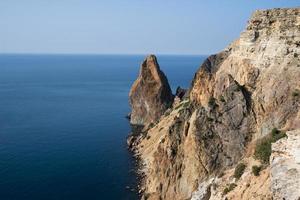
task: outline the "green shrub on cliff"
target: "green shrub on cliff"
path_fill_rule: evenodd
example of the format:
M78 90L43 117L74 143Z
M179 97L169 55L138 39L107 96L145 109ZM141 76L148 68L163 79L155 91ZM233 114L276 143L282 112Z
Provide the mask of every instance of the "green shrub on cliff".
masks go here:
M262 168L262 166L259 166L255 165L253 166L252 167L252 172L255 176L259 176L260 172Z
M262 161L262 162L267 164L269 161L269 160L271 153L271 144L286 136L285 132L283 132L275 128L273 128L270 135L267 136L263 138L257 142L255 150L254 155L255 158Z
M223 194L224 195L225 195L234 189L237 185L234 183L229 184L225 189L224 187Z
M268 163L269 162L269 158L271 154L271 142L270 137L268 137L261 139L256 145L255 151L254 155L256 159L260 160L264 163Z
M225 102L225 100L224 96L220 95L219 99L221 102Z
M273 128L272 131L272 143L275 142L284 137L286 137L286 133L277 129L278 128Z
M175 107L175 110L180 109L185 109L189 107L190 105L190 101L189 100L185 100L181 102Z
M208 104L209 106L214 107L216 106L216 100L212 95L209 99Z
M239 179L243 174L246 167L247 166L243 163L239 163L236 167L234 173L234 177L237 179Z
M300 91L297 89L293 91L292 94L293 97L297 97L300 96Z

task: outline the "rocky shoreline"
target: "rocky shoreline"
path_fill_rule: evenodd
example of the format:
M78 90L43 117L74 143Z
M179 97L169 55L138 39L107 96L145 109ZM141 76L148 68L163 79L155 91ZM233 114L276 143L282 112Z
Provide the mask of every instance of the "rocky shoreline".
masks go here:
M130 122L132 126L132 133L127 140L128 146L137 158L139 165L138 172L141 179L139 191L142 199L156 200L169 199L179 200L192 199L196 200L239 199L277 199L296 200L300 198L297 188L300 188L300 155L297 149L300 143L300 13L300 8L278 9L262 10L254 12L245 30L240 37L221 52L207 58L196 73L188 91L178 88L175 95L172 94L167 78L160 68L157 59L154 55L148 56L142 63L139 76L132 87L129 96L132 111L130 117ZM293 182L283 177L291 175L295 178Z
M128 145L128 148L131 153L132 153L135 160L135 167L134 171L136 175L137 179L136 192L139 196L141 199L143 194L143 193L145 189L144 188L145 173L143 172L143 168L142 159L138 156L133 147L135 145ZM129 136L128 139L131 140L131 139L129 139L131 136Z

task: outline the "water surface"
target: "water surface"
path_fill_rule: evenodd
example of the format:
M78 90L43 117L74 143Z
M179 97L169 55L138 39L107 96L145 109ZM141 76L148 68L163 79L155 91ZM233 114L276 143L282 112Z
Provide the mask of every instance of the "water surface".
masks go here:
M126 136L130 131L128 123L124 116L130 111L128 104L128 93L132 83L138 75L139 66L144 56L140 55L134 56L74 55L0 55L0 200L55 200L68 199L72 200L93 199L124 199L132 200L137 199L136 193L126 189L126 185L135 188L136 180L134 169L134 161L126 146ZM203 56L157 56L162 69L168 77L173 91L178 85L188 87L195 72L203 59Z

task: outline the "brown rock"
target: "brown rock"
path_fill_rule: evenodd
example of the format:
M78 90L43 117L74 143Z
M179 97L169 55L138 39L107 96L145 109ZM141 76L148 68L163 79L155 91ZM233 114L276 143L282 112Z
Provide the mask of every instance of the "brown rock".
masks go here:
M157 121L161 116L172 104L174 98L167 79L163 72L161 71L156 58L154 55L149 55L143 62L141 66L139 75L137 79L132 86L129 96L130 100L130 104L132 109L130 123L138 125L148 125Z

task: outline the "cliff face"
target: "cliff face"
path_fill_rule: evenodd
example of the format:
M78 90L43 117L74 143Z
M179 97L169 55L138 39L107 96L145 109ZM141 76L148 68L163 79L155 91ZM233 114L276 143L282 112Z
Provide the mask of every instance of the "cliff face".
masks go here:
M208 99L212 96L217 99L222 95L224 88L223 78L229 74L241 85L248 91L251 96L251 102L256 118L257 128L255 137L259 137L268 133L272 127L282 127L285 125L287 129L294 128L300 128L300 123L295 116L299 115L296 108L298 104L292 94L299 90L300 44L300 29L299 9L274 9L272 10L258 11L254 13L249 22L246 30L242 33L240 38L234 42L222 52L207 59L207 60L197 73L193 82L191 94L191 99L203 105L207 105Z
M134 148L137 155L142 160L144 177L143 189L145 199L221 199L225 196L221 192L232 179L232 170L238 162L242 160L250 165L257 162L253 158L253 147L257 140L267 135L275 127L282 130L292 130L300 127L300 8L295 9L275 9L255 12L251 18L246 29L239 38L223 51L207 58L195 75L188 95L169 110L165 112L158 122L145 133L137 138ZM254 199L271 198L270 185L274 179L270 173L270 167L265 167L260 177L254 177L251 173L251 167L246 167L246 173L240 181L236 180L237 186L235 190L235 196L231 193L226 194L229 199ZM300 140L295 141L300 146ZM257 181L265 184L259 185Z
M129 94L130 102L132 108L131 117L130 123L136 125L147 125L156 122L165 111L167 109L172 105L173 100L173 96L167 79L163 72L161 71L156 58L154 55L149 55L143 62L141 66L139 75L137 79L132 86Z

